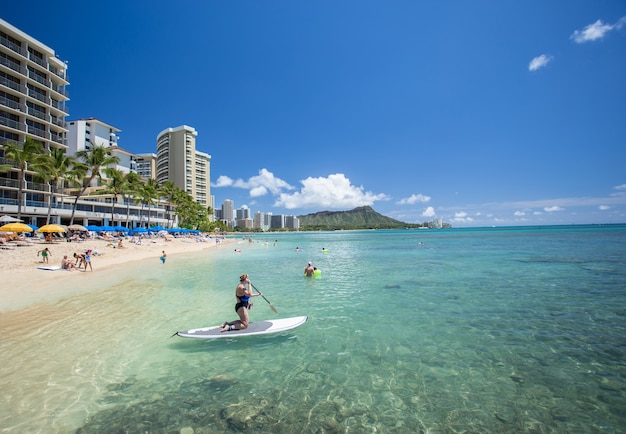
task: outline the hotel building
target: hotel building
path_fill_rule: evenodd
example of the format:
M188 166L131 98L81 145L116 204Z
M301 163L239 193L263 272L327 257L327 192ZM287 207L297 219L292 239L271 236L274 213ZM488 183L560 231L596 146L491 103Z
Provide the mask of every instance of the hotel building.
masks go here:
M3 145L7 143L22 144L29 137L41 143L45 150L53 148L66 148L65 137L67 131L65 119L68 115L66 103L69 99L66 88L69 84L67 77L67 64L58 58L52 49L19 30L0 18L0 164L9 164L4 158ZM27 221L29 216L34 219L40 213L44 215L50 193L49 187L46 183L37 182L32 173L27 172L22 207L22 214ZM17 212L18 202L18 186L19 170L15 169L8 172L0 172L0 214Z
M196 139L197 133L194 128L185 125L175 128L167 128L157 135L156 179L159 184L169 181L176 187L188 193L197 202L206 207L213 205L210 196L210 163L211 155L196 150Z

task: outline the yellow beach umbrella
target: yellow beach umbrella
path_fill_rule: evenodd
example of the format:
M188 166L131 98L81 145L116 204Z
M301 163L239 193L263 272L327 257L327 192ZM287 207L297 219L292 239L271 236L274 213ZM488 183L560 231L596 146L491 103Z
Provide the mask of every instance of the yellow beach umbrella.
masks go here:
M66 232L65 228L55 224L49 224L41 227L36 231L38 232Z
M33 230L32 228L25 224L23 223L15 222L13 223L9 223L4 225L0 227L0 231L7 232L32 232Z

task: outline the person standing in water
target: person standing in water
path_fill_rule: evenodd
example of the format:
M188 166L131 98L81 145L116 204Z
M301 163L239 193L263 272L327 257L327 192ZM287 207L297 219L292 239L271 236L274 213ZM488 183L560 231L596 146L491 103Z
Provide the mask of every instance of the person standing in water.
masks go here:
M163 250L161 255L160 258L161 262L164 264L166 260L166 258L167 256L165 251Z
M304 272L305 276L310 277L312 276L315 270L316 269L312 266L312 262L309 261L307 266L304 268Z
M251 290L252 285L247 274L242 274L240 277L240 282L236 289L236 294L237 302L235 306L235 310L239 317L239 319L231 322L224 322L221 328L221 332L246 329L249 324L249 315L248 310L252 308L253 304L249 302L250 297L263 295L261 293L253 294Z

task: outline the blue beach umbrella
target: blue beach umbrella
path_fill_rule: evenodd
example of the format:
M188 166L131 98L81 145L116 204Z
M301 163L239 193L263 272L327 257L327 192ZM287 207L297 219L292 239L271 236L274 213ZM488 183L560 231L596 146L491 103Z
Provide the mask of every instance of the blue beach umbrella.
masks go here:
M85 228L89 231L100 231L103 229L99 226L95 225L89 225Z
M30 224L27 224L27 226L28 226L32 229L34 230L32 231L36 231L40 228L38 226Z
M119 225L114 227L114 230L120 232L128 232L131 230L127 228Z
M140 227L132 230L133 233L147 233L148 231L148 229L141 227Z

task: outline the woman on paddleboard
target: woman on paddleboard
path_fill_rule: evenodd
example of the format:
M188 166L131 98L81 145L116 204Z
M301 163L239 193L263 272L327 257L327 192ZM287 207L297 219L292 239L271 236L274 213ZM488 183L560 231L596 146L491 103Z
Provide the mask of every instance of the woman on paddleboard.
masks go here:
M253 304L249 302L249 298L255 296L261 296L262 293L253 294L250 288L252 286L247 274L242 274L240 277L240 282L236 289L236 294L237 302L235 306L235 311L239 316L239 320L224 323L221 328L221 332L246 329L249 323L249 317L248 310L252 308Z

